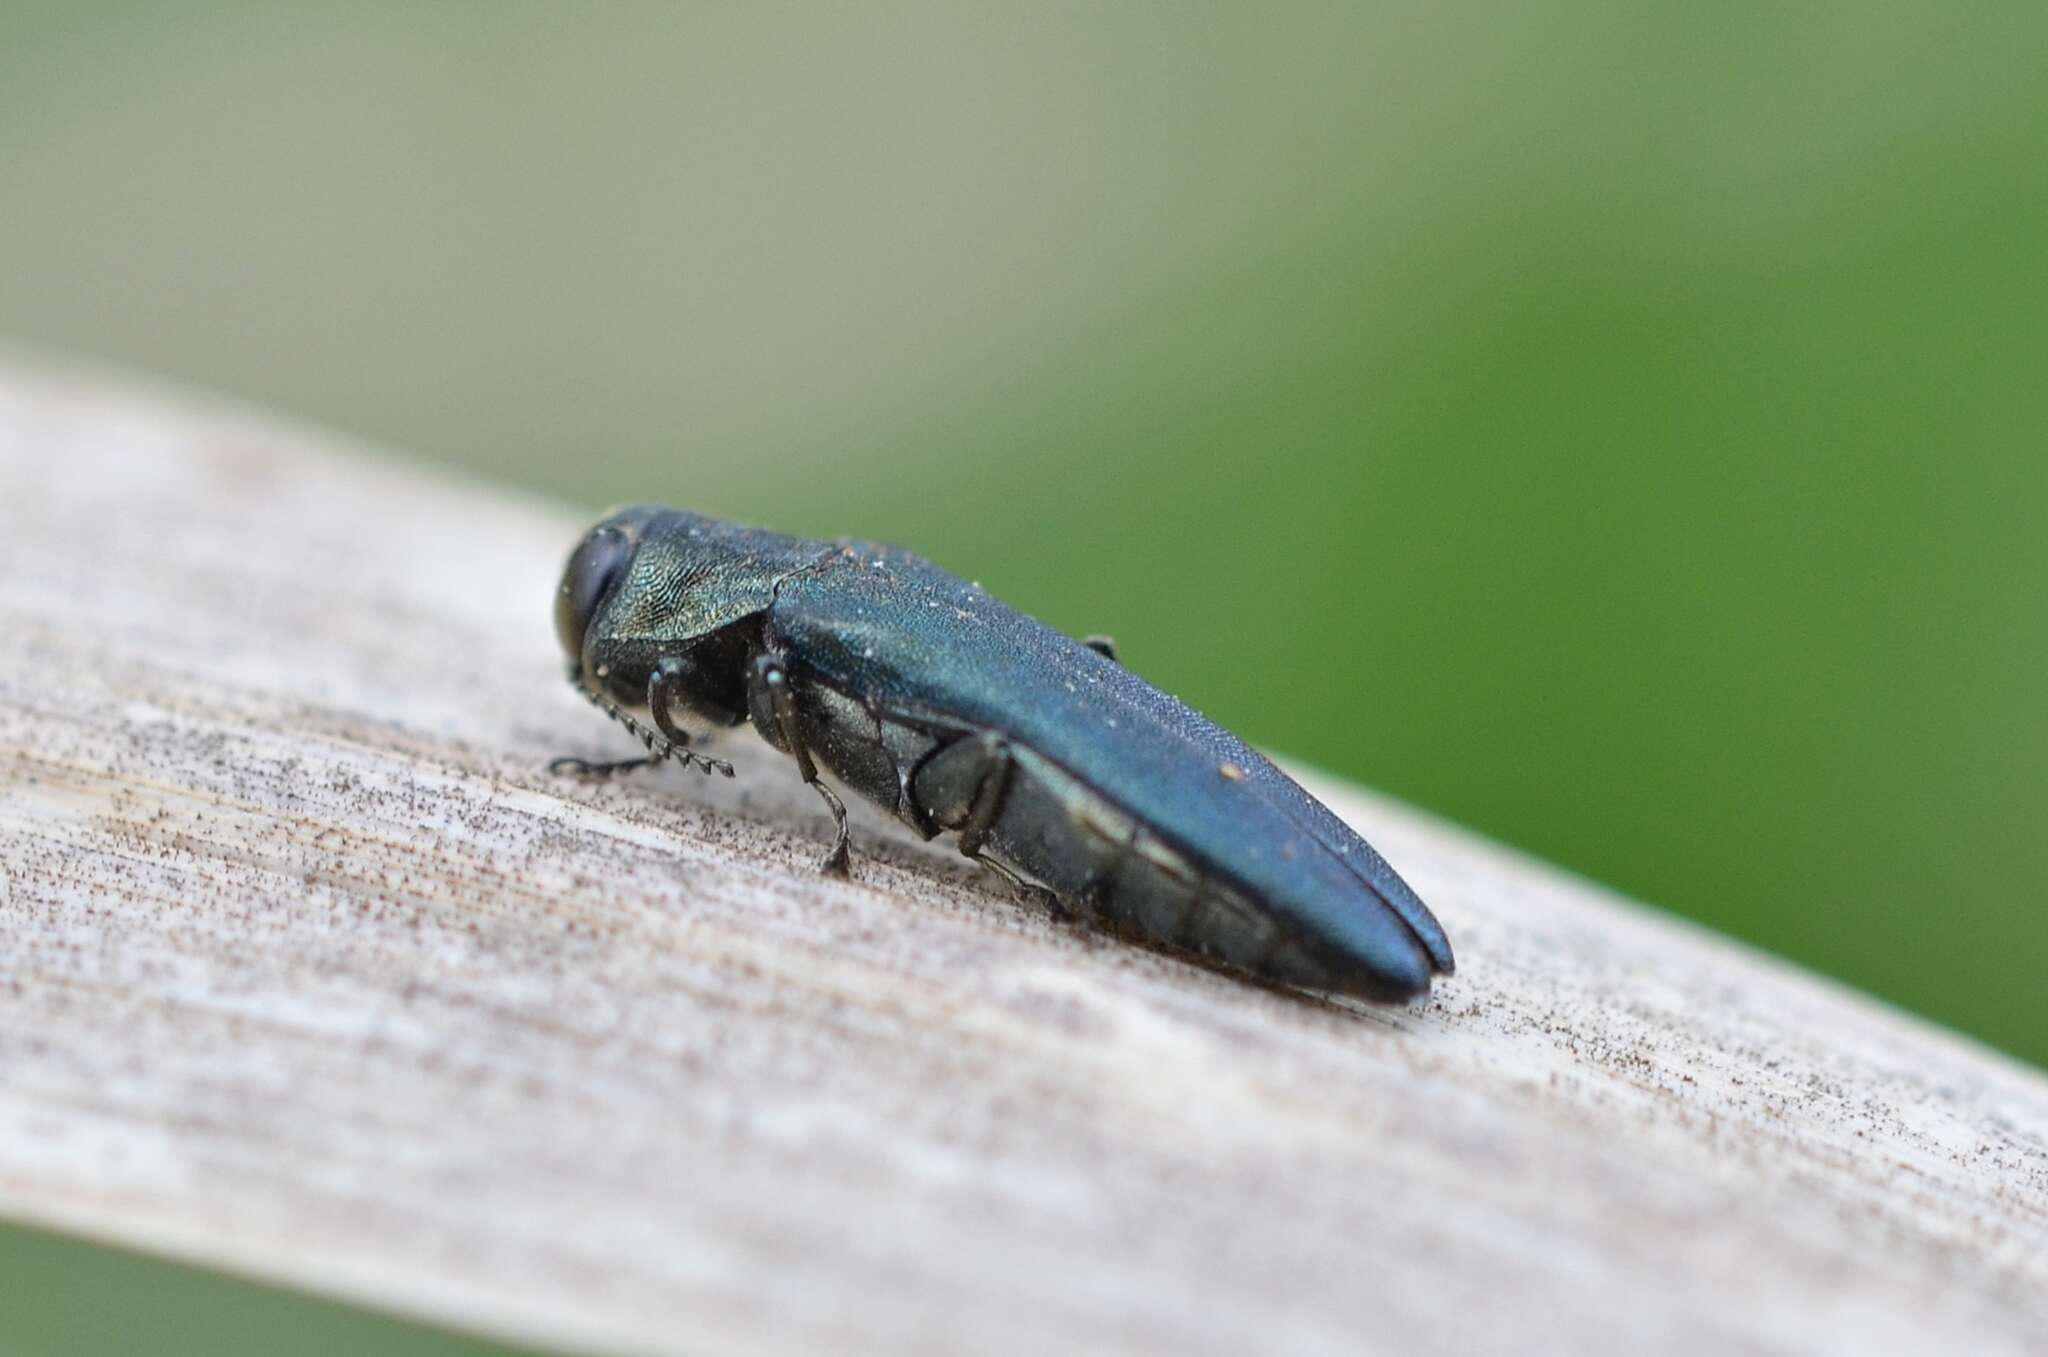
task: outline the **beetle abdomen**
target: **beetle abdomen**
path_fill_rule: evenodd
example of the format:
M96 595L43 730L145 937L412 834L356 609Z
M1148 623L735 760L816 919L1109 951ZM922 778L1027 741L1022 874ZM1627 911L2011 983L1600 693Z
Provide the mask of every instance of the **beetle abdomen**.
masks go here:
M1234 883L1121 810L1051 760L1028 748L1006 743L1000 756L1012 761L999 810L988 829L988 852L1049 888L1073 908L1119 930L1219 960L1258 975L1293 983L1340 989L1352 987L1339 958L1324 956L1318 941L1257 904ZM960 829L968 812L956 790L939 786L948 752L972 749L977 742L965 739L929 761L913 781L919 797L947 829Z

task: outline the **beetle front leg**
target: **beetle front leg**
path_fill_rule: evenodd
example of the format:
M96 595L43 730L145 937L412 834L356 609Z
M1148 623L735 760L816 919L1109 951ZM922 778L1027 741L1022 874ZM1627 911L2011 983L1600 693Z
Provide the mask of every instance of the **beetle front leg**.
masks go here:
M689 748L689 735L674 722L672 709L686 694L691 662L686 658L672 657L659 663L649 677L647 703L655 728L651 730L607 698L586 688L585 695L613 718L621 722L648 747L648 756L597 763L569 755L550 761L549 772L602 778L616 773L655 765L673 757L708 774L716 770L729 778L735 775L730 762L702 755Z
M774 724L776 737L797 763L802 780L816 790L826 802L835 819L835 841L819 868L822 873L843 878L849 876L850 842L844 802L821 780L803 737L785 667L777 656L765 653L757 656L748 670L751 710L768 715Z
M547 766L548 773L598 779L607 778L614 774L652 766L662 761L661 757L650 755L609 761L590 761L577 756L560 756L550 761Z
M696 765L706 774L717 771L728 777L735 776L731 764L725 760L709 758L688 748L690 736L673 722L673 708L687 690L689 660L671 657L657 665L649 683L648 705L657 730L669 746L668 755ZM729 722L735 718L718 713Z

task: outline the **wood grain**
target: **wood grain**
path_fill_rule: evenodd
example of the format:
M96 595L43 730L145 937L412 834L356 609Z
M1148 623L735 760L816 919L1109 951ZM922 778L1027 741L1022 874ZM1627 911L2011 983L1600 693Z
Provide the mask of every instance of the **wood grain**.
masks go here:
M815 875L826 821L786 764L740 735L734 784L679 771L603 787L549 777L549 755L629 751L562 683L549 622L550 588L581 515L489 487L439 478L222 406L19 364L0 368L0 1214L522 1340L618 1352L1030 1353L1109 1349L1299 1353L2048 1351L2048 1080L1966 1041L1362 791L1314 784L1400 867L1451 929L1462 968L1425 1007L1368 1009L1259 988L1048 919L944 852L862 820L851 884Z

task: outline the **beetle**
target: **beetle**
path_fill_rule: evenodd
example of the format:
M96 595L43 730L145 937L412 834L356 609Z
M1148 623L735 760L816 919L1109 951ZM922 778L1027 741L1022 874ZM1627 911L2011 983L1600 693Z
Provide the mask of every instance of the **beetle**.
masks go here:
M554 769L596 775L673 760L732 776L731 764L699 753L683 723L720 728L749 723L827 803L836 831L821 870L844 876L849 858L845 806L823 774L881 806L926 840L950 831L963 854L1084 918L1273 982L1378 1000L1416 999L1455 967L1445 931L1403 879L1335 814L1245 742L1123 666L1107 638L1071 639L913 553L865 540L810 541L676 509L638 505L608 513L572 549L555 598L555 622L573 686L643 741L648 757L604 763L558 758Z

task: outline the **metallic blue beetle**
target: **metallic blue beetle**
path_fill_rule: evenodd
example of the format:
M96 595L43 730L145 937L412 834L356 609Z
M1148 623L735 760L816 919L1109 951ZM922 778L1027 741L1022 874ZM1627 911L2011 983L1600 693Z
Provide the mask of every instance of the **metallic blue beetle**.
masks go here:
M1121 666L1108 640L1074 641L905 550L862 541L820 542L742 527L684 511L642 506L616 511L593 528L571 553L557 596L556 625L578 691L643 738L651 757L604 764L558 759L555 767L600 774L672 758L731 776L731 765L693 750L679 718L725 727L748 721L771 746L789 755L832 810L838 829L823 869L843 875L849 857L844 805L819 776L821 770L893 813L924 838L955 831L962 853L1102 924L1278 982L1382 1000L1417 998L1455 963L1443 930L1405 881L1331 811L1249 745Z

